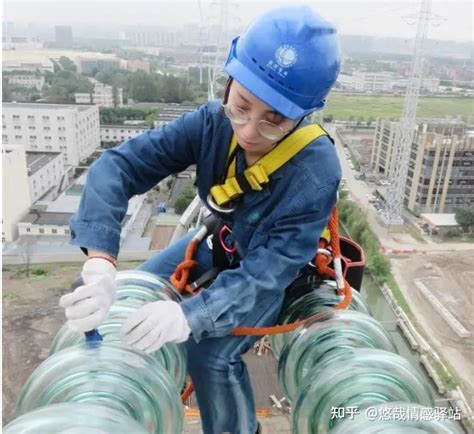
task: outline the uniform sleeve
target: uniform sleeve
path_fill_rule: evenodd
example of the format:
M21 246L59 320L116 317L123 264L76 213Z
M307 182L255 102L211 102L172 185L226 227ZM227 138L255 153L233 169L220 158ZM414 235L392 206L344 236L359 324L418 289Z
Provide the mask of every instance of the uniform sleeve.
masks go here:
M206 106L202 106L199 110L185 114L177 120L167 124L160 129L150 130L128 140L118 147L107 150L90 168L87 174L87 179L78 210L70 219L71 244L105 252L115 257L118 255L122 222L127 211L129 199L135 195L145 193L168 175L183 171L189 166L198 162L205 125L209 120Z
M299 270L314 257L318 244L320 235L327 223L336 200L338 180L322 188L317 195L317 199L307 200L299 198L298 203L288 209L288 213L276 222L268 232L268 240L250 251L241 262L238 268L221 272L211 286L192 298L185 300L181 305L192 330L192 336L197 341L206 337L219 337L227 335L233 328L247 325L242 323L248 313L255 307L257 298L268 297L268 301L282 300L285 288L297 277Z

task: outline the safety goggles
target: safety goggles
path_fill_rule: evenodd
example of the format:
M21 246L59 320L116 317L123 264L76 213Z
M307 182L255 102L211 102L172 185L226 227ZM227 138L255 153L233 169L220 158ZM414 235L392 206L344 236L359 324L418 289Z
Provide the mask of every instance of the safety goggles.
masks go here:
M265 120L259 120L257 124L257 130L261 136L269 140L276 141L280 139L286 135L290 130L285 130L280 126ZM242 125L246 124L250 121L250 117L247 112L231 104L223 104L224 113L231 122L237 125Z

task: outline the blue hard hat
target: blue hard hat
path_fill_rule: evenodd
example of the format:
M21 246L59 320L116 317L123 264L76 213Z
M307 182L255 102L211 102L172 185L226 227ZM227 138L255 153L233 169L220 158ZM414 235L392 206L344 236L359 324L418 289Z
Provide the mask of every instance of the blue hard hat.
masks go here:
M308 6L289 6L272 10L257 18L249 27L243 35L234 39L224 68L229 75L240 83L255 96L286 117L295 120L324 107L326 97L337 78L340 67L339 44L335 27L316 13Z

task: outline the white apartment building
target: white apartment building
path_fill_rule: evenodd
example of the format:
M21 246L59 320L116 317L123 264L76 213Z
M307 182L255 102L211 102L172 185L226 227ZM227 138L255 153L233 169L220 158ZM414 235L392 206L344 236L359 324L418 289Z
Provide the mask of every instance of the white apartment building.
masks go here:
M69 188L64 192L53 202L49 204L44 211L26 214L18 223L18 232L19 236L26 235L70 236L69 220L79 207L80 200L85 183L87 173L80 178ZM142 206L147 194L133 196L129 201L128 208L122 223L121 240L123 241L132 228L136 218Z
M101 83L94 80L94 93L75 93L75 102L78 104L93 104L97 105L101 107L123 107L123 88L118 88L114 89L112 86Z
M160 128L167 123L179 118L185 113L194 111L197 108L194 106L183 106L179 104L175 104L171 103L171 104L164 105L160 107L160 112L157 119L154 122L154 126L156 129Z
M3 199L2 204L3 208L2 221L2 242L6 242L14 241L18 236L17 224L28 212L31 201L28 183L27 167L25 150L23 146L14 146L4 145L2 149L2 170L3 192Z
M29 88L34 88L38 90L42 89L45 83L45 79L43 76L39 76L32 74L22 74L6 75L5 73L4 78L8 81L9 85L14 85L21 86Z
M342 74L342 73L338 75L337 82L344 89L354 89L354 77L350 75Z
M109 144L113 143L118 144L138 135L149 129L147 126L125 125L100 125L100 138L101 144Z
M98 105L75 105L28 103L3 103L2 124L2 143L13 145L24 145L27 151L46 152L61 152L63 156L63 164L71 166L77 166L100 146L100 130Z
M430 93L434 93L439 92L440 88L440 78L436 77L424 77L421 81L420 89L426 91ZM401 77L393 81L392 88L405 91L408 85L409 78L405 77Z
M61 153L26 152L26 159L28 179L31 202L35 202L49 192L53 190L57 192L65 172L62 155Z
M355 90L359 91L368 92L376 92L391 91L392 87L392 78L393 74L390 72L366 72L358 71L353 73L354 85Z

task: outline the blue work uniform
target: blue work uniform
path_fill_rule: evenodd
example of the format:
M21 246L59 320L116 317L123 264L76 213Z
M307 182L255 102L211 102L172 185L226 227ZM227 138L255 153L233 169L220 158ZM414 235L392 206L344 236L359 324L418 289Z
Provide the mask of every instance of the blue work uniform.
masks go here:
M306 147L272 175L261 191L253 191L243 196L230 216L219 215L233 229L226 242L235 244L242 260L237 268L222 271L208 288L180 303L192 331L191 338L187 340L188 367L194 386L200 410L204 434L215 434L224 432L248 434L255 432L257 425L254 400L246 367L240 356L254 344L256 338L228 336L231 329L240 326L267 326L275 324L283 302L285 288L296 278L298 271L314 257L320 235L335 205L341 170L334 146L326 135ZM105 252L116 257L119 251L121 225L131 196L145 193L167 176L178 173L195 164L197 168L196 182L200 198L205 203L211 187L218 183L225 171L229 146L233 132L230 122L221 111L220 101L212 101L158 129L150 130L106 151L90 168L79 208L70 221L72 244ZM193 231L145 262L140 268L168 279L182 259ZM212 253L206 242L202 242L195 257L198 263L197 274L212 269ZM247 167L243 153L237 153L237 170L241 171Z

